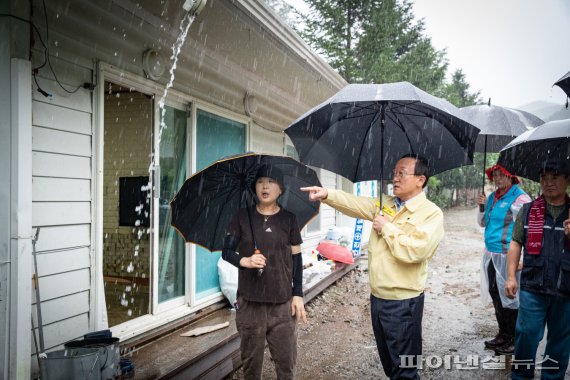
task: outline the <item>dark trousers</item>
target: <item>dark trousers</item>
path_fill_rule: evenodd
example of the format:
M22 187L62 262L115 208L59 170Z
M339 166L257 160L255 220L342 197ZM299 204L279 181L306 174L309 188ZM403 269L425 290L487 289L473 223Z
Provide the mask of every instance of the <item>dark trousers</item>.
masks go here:
M512 309L503 307L496 279L496 272L495 267L492 261L490 261L487 268L489 287L489 291L494 307L496 319L499 327L499 333L505 336L506 338L514 341L516 322L517 321L518 309Z
M236 315L236 326L241 339L240 348L245 380L261 379L263 364L265 344L266 339L274 363L278 380L294 380L297 354L297 324L295 318L291 316L291 300L282 304L276 304L249 302L239 298L239 308Z
M423 292L420 296L403 300L391 300L381 299L371 295L371 313L372 325L381 362L385 373L391 379L419 379L418 368L421 363L416 363L419 357L421 361L422 349L422 321L424 302ZM406 358L412 358L413 366Z

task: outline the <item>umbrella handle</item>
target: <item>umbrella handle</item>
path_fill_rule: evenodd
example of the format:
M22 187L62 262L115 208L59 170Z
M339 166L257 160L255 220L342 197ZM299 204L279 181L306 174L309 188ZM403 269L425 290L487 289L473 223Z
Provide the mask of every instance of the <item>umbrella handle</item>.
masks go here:
M247 208L247 211L250 228L254 245L254 254L262 254L260 250L257 247L257 243L255 237L254 229L253 228L251 219L250 210L251 209ZM257 274L258 277L262 275L263 273L263 269L259 268L261 269L258 269Z
M484 153L483 160L483 173L482 190L482 194L484 194L485 178L486 157L487 141L487 135L485 135L484 144L484 150L483 155ZM480 203L479 208L480 213L485 211L485 207L484 203L482 206Z

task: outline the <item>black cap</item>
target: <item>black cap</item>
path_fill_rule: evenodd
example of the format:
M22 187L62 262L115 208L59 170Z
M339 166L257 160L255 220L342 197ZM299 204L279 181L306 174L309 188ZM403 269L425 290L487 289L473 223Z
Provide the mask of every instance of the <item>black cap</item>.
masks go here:
M254 180L252 184L252 188L255 194L255 188L257 180L261 177L268 177L273 179L277 181L282 191L284 191L283 174L279 168L265 164L260 166L258 170Z
M561 175L566 175L570 174L570 171L568 166L568 162L566 162L559 160L547 160L542 166L540 171L540 175L541 174L548 172L553 172L554 174Z

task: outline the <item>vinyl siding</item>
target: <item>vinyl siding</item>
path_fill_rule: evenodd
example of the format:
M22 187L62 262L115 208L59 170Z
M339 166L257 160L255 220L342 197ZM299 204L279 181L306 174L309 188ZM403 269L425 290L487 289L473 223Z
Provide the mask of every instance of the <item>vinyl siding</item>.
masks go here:
M39 93L34 82L32 109L32 153L33 157L32 180L32 227L41 227L38 241L36 245L44 340L46 349L53 349L61 346L64 342L80 337L89 331L89 306L91 279L91 269L92 177L93 154L92 149L92 94L82 88L72 95L62 90L47 70L41 70L36 79L43 90L52 93L52 97L45 97ZM90 69L51 57L52 65L63 85L69 89L89 80L91 73ZM32 301L34 318L36 318L36 296L33 291Z

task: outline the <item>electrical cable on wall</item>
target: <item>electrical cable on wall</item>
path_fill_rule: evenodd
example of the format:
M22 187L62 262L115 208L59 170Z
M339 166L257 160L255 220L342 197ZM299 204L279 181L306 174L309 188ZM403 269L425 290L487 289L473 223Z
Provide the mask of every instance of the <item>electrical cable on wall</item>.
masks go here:
M47 48L41 36L39 29L32 22L28 20L14 15L8 14L0 14L0 17L9 17L27 23L32 26L33 29L38 35L40 42L44 49L44 61L41 65L31 70L36 71L40 69L46 65L47 61Z
M51 64L49 53L49 30L47 12L47 8L45 4L45 0L42 0L44 11L46 30L46 44L47 42L46 52L47 62L50 69L54 77L57 84L66 92L72 94L76 92L81 88L85 86L83 84L78 86L73 90L69 90L64 87L59 80Z
M49 29L47 13L47 8L44 0L42 0L44 11L46 30L46 43L44 43L40 32L37 26L32 21L10 14L0 14L0 17L9 17L26 23L30 25L37 35L44 50L44 60L42 64L32 69L32 76L34 77L34 81L37 87L37 91L46 97L50 97L53 95L42 89L37 80L37 75L40 69L41 69L47 65L52 73L56 83L66 92L70 94L76 93L81 88L93 91L96 85L92 83L84 83L71 90L67 89L60 81L50 61L49 48Z
M252 117L251 116L252 123L260 127L261 128L270 132L277 133L281 134L284 131L272 129L263 125L257 121L257 120Z

